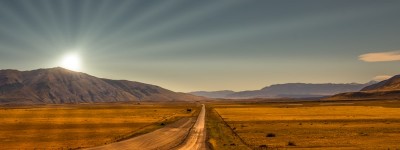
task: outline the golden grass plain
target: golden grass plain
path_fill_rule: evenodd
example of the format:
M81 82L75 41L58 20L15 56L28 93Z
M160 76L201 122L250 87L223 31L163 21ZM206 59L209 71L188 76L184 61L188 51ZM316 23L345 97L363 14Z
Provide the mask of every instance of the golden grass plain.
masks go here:
M253 149L277 148L316 149L400 149L400 101L394 100L386 101L371 101L365 102L361 101L345 102L334 102L330 103L324 102L284 103L246 104L214 104L212 106L233 131L242 139L244 143ZM266 136L270 133L270 137Z
M195 104L185 103L165 104L151 103L138 105L125 103L126 104L101 104L79 105L52 105L36 106L14 107L0 107L0 137L1 149L71 149L96 146L117 141L154 130L161 127L161 122L168 123L183 117L188 117L194 115L201 108ZM187 112L186 108L193 108L192 112Z

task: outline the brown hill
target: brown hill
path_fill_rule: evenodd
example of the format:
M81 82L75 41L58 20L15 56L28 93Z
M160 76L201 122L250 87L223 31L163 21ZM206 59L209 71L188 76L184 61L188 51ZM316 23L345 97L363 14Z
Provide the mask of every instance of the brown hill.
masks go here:
M153 85L136 82L121 80L114 80L98 78L87 74L68 70L59 67L58 68L31 70L33 71L4 70L0 70L0 103L39 103L52 104L75 103L117 102L122 101L185 101L200 100L203 98L183 93L178 93Z
M396 75L386 80L379 82L379 83L368 86L362 89L361 91L387 91L400 90L400 75Z
M368 86L364 88L360 91L359 92L355 92L343 93L332 96L328 98L325 99L330 100L344 100L349 99L347 100L358 99L400 99L400 75L397 75L391 78L372 85Z

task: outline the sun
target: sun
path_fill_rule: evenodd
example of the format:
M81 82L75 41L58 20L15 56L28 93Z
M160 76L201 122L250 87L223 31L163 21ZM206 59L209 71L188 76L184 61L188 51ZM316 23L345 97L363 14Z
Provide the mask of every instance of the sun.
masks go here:
M61 63L61 67L74 71L81 71L81 66L80 59L79 55L78 55L75 53L71 53L66 55L62 58Z

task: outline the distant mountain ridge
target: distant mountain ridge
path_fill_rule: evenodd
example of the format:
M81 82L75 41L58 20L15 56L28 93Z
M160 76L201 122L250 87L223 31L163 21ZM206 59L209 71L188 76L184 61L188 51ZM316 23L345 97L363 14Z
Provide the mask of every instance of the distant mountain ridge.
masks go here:
M220 91L200 91L190 92L190 94L211 98L224 98L229 95L235 93L234 91L228 90L224 90Z
M358 91L365 87L377 82L369 82L364 84L353 83L343 84L335 84L331 83L321 84L297 83L277 84L265 87L259 90L247 91L233 92L229 92L221 93L221 91L213 92L191 92L191 94L213 98L228 98L237 99L260 98L304 98L321 97L328 96L340 93ZM211 97L214 95L218 95L218 97Z
M328 98L325 99L328 100L344 100L365 99L400 99L400 75L396 75L388 79L375 84L373 84L364 88L357 92L350 92L337 94Z
M42 69L29 71L7 70L0 70L0 103L11 103L34 104L38 103L49 104L80 103L112 102L129 101L184 101L199 100L203 98L188 94L175 92L153 85L137 82L122 80L114 80L98 78L87 74L68 70L63 68L57 67L58 68Z

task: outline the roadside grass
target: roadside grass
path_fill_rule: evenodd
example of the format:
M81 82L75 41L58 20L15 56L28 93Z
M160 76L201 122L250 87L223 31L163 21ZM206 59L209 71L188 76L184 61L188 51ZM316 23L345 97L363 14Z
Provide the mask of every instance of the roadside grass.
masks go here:
M207 143L210 147L211 149L220 150L227 150L238 149L242 150L249 149L234 133L220 117L215 110L211 107L207 106L206 109L206 119L207 139Z
M190 117L197 114L201 106L194 104L186 103L170 105L171 104L164 104L150 103L138 105L125 103L126 104L104 104L82 105L58 105L36 106L12 107L0 107L0 137L1 149L72 149L102 145L130 138L138 135L147 133L162 127L161 123L167 124L184 117ZM195 110L191 112L186 112L189 107Z

